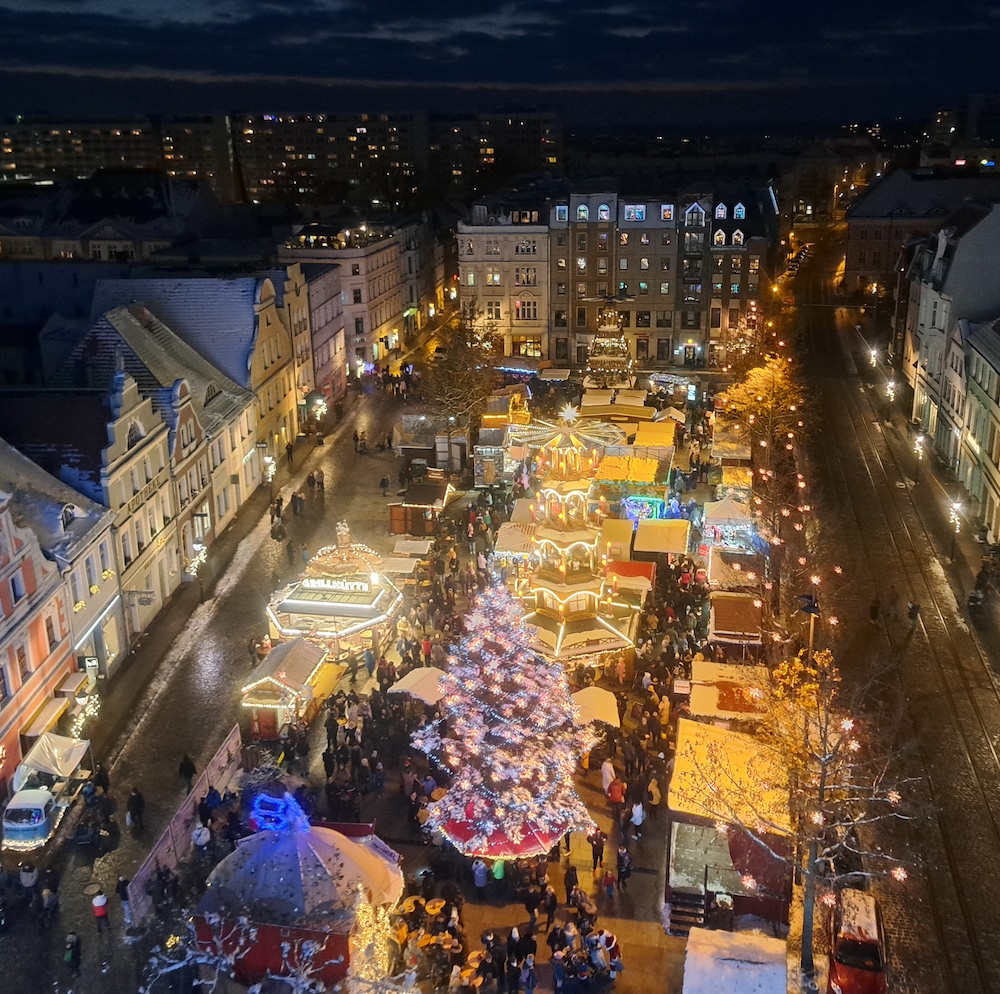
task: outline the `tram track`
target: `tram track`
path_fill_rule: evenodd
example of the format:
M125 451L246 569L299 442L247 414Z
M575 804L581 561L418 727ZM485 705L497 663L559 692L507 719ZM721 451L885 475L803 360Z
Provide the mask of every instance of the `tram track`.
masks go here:
M852 374L838 331L830 340L814 342L813 358L824 352L825 376L818 382L828 415L823 446L814 447L827 481L837 490L836 499L849 514L860 553L876 590L896 573L899 589L921 604L920 635L907 640L905 657L899 634L890 640L900 662L897 670L925 769L941 846L942 865L928 867L928 890L952 989L967 994L1000 990L1000 965L994 947L1000 924L993 893L1000 870L1000 758L990 729L1000 730L1000 695L988 661L942 586L946 579L933 560L934 541L914 505L903 467L883 431L877 411L859 375ZM913 663L919 659L928 667L917 682ZM905 660L911 672L898 672ZM935 840L924 839L931 850Z

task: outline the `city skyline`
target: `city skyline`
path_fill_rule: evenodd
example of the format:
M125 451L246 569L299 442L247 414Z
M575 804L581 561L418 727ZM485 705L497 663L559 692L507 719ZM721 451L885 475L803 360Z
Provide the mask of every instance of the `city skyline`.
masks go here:
M0 26L14 55L1 66L0 114L206 113L253 107L279 111L497 107L529 104L557 110L569 124L737 124L929 116L941 103L957 103L968 93L989 88L990 45L1000 24L1000 8L972 2L941 8L927 3L906 8L842 6L835 11L798 9L793 17L761 16L733 2L673 4L667 11L647 0L629 0L605 8L578 0L550 0L532 5L512 0L488 0L475 8L332 0L183 3L148 2L136 8L122 0L0 0ZM913 71L916 46L933 40L935 62L961 62L964 72L947 80Z

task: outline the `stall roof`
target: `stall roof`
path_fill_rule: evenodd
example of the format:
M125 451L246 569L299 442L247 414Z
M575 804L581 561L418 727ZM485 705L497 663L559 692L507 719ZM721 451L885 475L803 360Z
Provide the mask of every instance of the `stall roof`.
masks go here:
M454 492L451 484L444 481L411 483L408 487L401 503L405 506L444 508Z
M495 555L526 555L533 551L532 537L535 535L536 525L529 522L504 522L500 527L497 533L494 551Z
M393 551L393 555L406 557L415 556L419 557L428 555L432 549L433 543L431 540L424 540L403 538L396 541Z
M622 561L615 560L608 563L608 576L617 576L619 587L647 592L652 590L656 567L655 563L626 560Z
M787 984L786 941L752 933L711 930L695 927L689 933L685 955L682 994L785 994Z
M600 481L651 484L656 482L660 465L660 460L634 456L607 455L601 461L597 468L595 476Z
M656 422L670 421L682 424L686 424L686 415L675 407L669 407L658 412L655 417Z
M69 778L79 766L90 745L89 741L76 739L49 732L42 733L21 762L22 766L63 778Z
M581 400L581 408L587 408L595 406L599 406L610 405L613 397L614 391L609 389L588 389L584 391Z
M713 588L723 590L758 589L763 579L766 562L764 557L758 553L752 553L741 549L722 546L711 546L709 552L708 579Z
M394 556L384 560L381 567L381 571L386 574L409 576L412 575L418 563L417 559L411 557L399 556Z
M709 501L704 504L704 523L706 527L732 525L749 526L752 520L752 515L749 507L731 496L727 496L717 501Z
M530 498L520 498L515 500L513 509L510 518L510 522L515 523L531 523L531 506L533 502Z
M733 665L696 660L692 662L690 709L691 715L712 718L735 719L758 718L766 710L759 693L766 685L769 673L765 667Z
M667 806L671 812L745 827L754 830L760 825L767 834L784 835L790 834L788 771L779 754L752 736L681 717L678 722L675 764L668 789Z
M748 444L734 435L720 431L716 431L711 444L711 458L717 462L723 460L749 461L751 457L751 450Z
M762 639L761 630L763 619L763 607L761 599L756 594L724 591L713 591L710 595L710 616L709 639L714 640L747 644L760 644Z
M63 696L49 699L44 705L33 717L29 726L21 730L21 734L28 738L40 736L48 732L68 708L70 704L70 698Z
M752 475L751 470L745 467L726 466L722 468L721 486L726 487L743 488L748 490L752 488Z
M627 421L631 422L652 421L656 412L655 408L646 406L639 403L625 403L620 402L612 404L592 404L585 409L587 417L598 418L616 422Z
M635 436L634 445L639 446L672 446L675 432L674 423L669 421L645 422L639 425Z
M633 546L633 552L666 553L687 554L690 534L690 522L683 519L647 519L639 520L636 530Z
M553 380L566 380L570 378L571 374L571 369L554 368L542 370L539 378L544 381Z
M297 694L304 694L310 677L325 657L325 651L302 638L295 638L272 649L251 674L242 690L246 694L255 685L267 682L290 689Z
M619 560L631 560L632 543L634 532L634 522L630 519L606 518L602 524L598 542L598 551L602 556L607 554L609 543L611 547L611 558Z

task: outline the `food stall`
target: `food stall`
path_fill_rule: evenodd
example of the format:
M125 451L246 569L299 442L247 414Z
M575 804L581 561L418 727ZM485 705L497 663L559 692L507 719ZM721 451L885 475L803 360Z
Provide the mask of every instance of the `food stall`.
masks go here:
M748 549L753 548L753 516L748 505L729 496L719 500L705 502L703 513L702 538L706 544L733 546Z
M302 638L296 638L274 647L251 674L247 682L241 689L243 707L250 709L252 738L257 741L277 741L288 727L300 721L311 722L346 670L346 666L329 660L324 649Z

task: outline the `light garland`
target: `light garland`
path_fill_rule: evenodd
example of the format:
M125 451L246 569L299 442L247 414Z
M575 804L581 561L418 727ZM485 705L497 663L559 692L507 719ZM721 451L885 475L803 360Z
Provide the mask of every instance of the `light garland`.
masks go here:
M568 831L592 828L593 823L574 786L572 777L579 757L595 745L591 731L577 727L564 670L558 663L540 658L531 651L520 608L505 588L495 587L479 597L466 625L468 633L449 660L449 672L441 679L443 721L417 731L413 744L453 775L453 783L445 797L429 806L429 822L465 853L498 856L532 855L546 852Z

